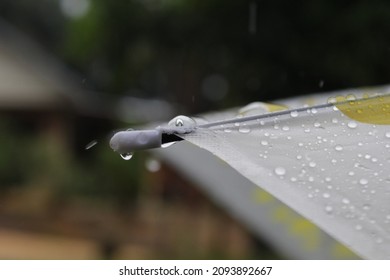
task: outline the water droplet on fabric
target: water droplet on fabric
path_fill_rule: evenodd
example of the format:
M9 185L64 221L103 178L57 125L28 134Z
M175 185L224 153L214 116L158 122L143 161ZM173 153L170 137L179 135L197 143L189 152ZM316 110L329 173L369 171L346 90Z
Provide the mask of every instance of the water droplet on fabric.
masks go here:
M386 138L390 138L390 132L386 132L385 135Z
M314 162L310 162L309 165L311 167L315 167L316 165L316 163Z
M343 198L342 201L342 203L347 204L351 203L350 202L350 200L346 198Z
M369 204L364 204L362 208L363 208L363 210L367 211L371 209L371 205Z
M333 207L329 205L325 206L325 211L327 214L331 214L333 211Z
M349 121L351 122L348 122L347 126L352 129L353 129L357 127L357 123L353 121Z
M298 117L299 114L298 111L293 111L290 113L291 117L294 117L292 118L297 117Z
M328 193L323 193L323 197L325 198L329 198L330 196L330 194Z
M126 160L130 160L133 156L133 153L123 153L119 155L123 158L122 159Z
M178 115L180 116L177 116L168 122L169 127L170 126L179 127L195 127L196 125L196 121L193 119L189 117L182 115Z
M244 124L245 125L240 126L239 128L239 132L246 134L251 132L251 130L248 126Z
M263 146L267 146L268 145L268 141L264 140L262 140L261 143Z
M376 242L377 244L381 244L383 241L383 239L379 237L376 239Z
M355 230L359 231L363 229L362 225L358 224L356 225L355 226Z
M368 180L364 178L363 178L359 180L359 182L361 185L365 185L368 184Z
M281 167L276 167L274 171L276 175L282 176L286 174L286 172L285 168Z
M343 149L344 148L340 145L336 145L335 148L336 151L342 151Z
M317 122L316 121L313 125L315 126L313 127L319 128L317 127L321 127L321 123Z
M292 177L290 178L291 182L296 182L297 180L297 178L296 177Z

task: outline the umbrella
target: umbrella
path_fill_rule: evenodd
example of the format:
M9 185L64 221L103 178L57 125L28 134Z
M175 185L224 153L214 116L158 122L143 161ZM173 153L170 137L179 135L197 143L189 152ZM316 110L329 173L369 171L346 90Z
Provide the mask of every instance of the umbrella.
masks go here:
M370 90L356 91L354 96L348 92L314 95L308 97L279 101L288 107L257 102L244 107L204 115L195 119L183 116L176 117L168 125L149 130L118 132L111 140L111 148L122 154L128 154L134 150L157 147L162 144L184 139L210 152L223 160L255 184L310 220L332 236L336 238L363 258L378 259L390 259L390 172L390 126L390 96L385 94L377 95L369 94ZM375 89L375 92L387 92L388 88Z

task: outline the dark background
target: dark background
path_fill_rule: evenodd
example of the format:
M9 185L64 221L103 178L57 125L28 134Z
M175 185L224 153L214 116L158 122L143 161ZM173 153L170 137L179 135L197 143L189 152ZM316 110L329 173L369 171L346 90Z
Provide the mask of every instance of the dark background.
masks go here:
M157 96L185 107L189 114L243 104L253 101L263 101L322 91L389 83L390 29L390 1L346 1L326 0L304 1L222 1L128 0L108 1L102 0L64 1L9 1L1 0L0 5L1 15L41 42L51 52L56 54L73 69L78 71L84 80L83 86L114 95L129 93L136 96L147 97ZM88 2L86 10L79 15L67 15L64 11L65 2Z

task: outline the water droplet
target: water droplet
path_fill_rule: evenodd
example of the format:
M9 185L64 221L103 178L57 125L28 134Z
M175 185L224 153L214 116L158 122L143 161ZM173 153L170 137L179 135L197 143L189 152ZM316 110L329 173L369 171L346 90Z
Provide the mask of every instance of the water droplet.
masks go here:
M356 174L352 171L349 171L348 174L350 176L354 176Z
M342 151L343 149L344 148L340 145L337 145L334 147L336 151Z
M359 231L363 229L362 225L358 224L356 225L355 226L355 230Z
M312 108L311 111L312 114L316 114L317 113L317 109L316 108Z
M363 178L359 180L359 182L361 185L365 185L368 184L368 180L364 178Z
M92 141L86 145L85 149L88 150L95 146L98 142L97 140L94 140Z
M353 121L349 121L351 122L348 122L347 126L352 129L353 129L357 127L357 123Z
M337 99L335 97L331 97L327 99L329 100L327 102L331 104L333 104L337 102Z
M333 118L332 121L332 123L336 124L337 122L338 124L338 119L337 118Z
M330 194L328 193L323 193L323 197L325 198L329 198L330 196Z
M261 143L263 146L267 146L268 145L268 141L264 140L262 140Z
M129 160L133 157L133 153L123 153L119 155L125 160Z
M176 126L178 127L179 126L184 126L184 121L182 119L178 118L177 120L176 118L175 125Z
M321 127L321 123L317 122L316 121L313 125L315 126L313 127L319 128L317 127Z
M283 126L282 129L284 131L289 131L290 128L287 126Z
M276 167L274 171L276 175L282 176L286 174L286 172L285 168L281 167Z
M292 177L289 179L293 182L296 182L297 180L297 178L296 177Z
M196 125L196 124L195 120L189 117L182 115L178 115L180 116L177 116L168 122L169 127L170 126L181 127L195 127Z
M351 201L347 198L343 198L342 201L342 203L347 204L351 203L349 202Z
M390 138L390 132L386 132L385 135L386 138Z
M316 165L316 163L314 162L310 162L309 165L311 167L315 167Z
M297 117L298 117L299 114L298 111L293 111L290 113L291 117L294 117L292 118Z
M246 133L250 133L250 131L251 131L249 127L244 124L245 125L240 126L239 128L239 132L246 134Z
M232 130L228 128L226 128L225 127L224 132L228 133L232 132Z
M379 237L376 239L376 242L377 244L381 244L383 241L383 239Z
M328 204L325 208L325 212L328 214L331 214L333 210L333 207L329 205Z
M331 178L330 177L326 177L325 180L326 182L330 182L331 180Z
M370 210L371 206L370 204L364 204L362 208L364 208L362 209L366 211Z

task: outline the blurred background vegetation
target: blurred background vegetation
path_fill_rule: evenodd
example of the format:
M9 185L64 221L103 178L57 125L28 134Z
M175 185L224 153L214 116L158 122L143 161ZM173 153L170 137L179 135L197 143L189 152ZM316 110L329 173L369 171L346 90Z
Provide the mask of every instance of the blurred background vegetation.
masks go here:
M111 101L125 96L166 101L182 114L192 114L242 105L254 101L264 101L323 91L388 83L390 70L390 1L356 1L317 0L313 1L259 0L240 1L154 0L36 0L0 0L0 15L3 20L37 42L43 50L62 62L74 75L77 86L92 97L103 94ZM90 141L115 129L138 124L139 120L130 120L126 123L99 116L91 117L72 109L37 109L0 106L2 118L0 124L0 245L6 249L10 235L24 249L18 254L15 246L0 252L3 258L281 258L206 198L197 189L167 166L142 153L125 163L104 144L87 151L83 148ZM41 235L55 240L47 246L47 254L39 249L47 243L39 239ZM10 229L37 237L33 240L24 241L25 235L8 234ZM25 244L39 244L31 248Z

